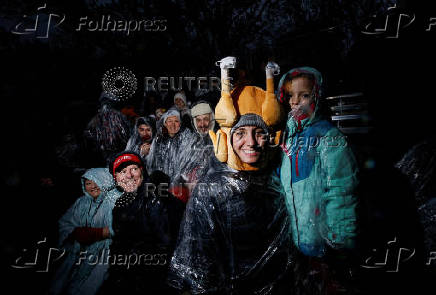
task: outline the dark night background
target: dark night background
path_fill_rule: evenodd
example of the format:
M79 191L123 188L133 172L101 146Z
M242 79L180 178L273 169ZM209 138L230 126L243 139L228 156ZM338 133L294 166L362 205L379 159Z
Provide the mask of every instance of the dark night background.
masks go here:
M219 68L214 65L217 60L229 55L235 55L250 72L255 85L264 87L264 66L268 60L274 60L280 65L283 73L293 67L307 65L319 69L326 79L326 97L361 91L368 104L370 132L348 136L361 165L361 211L360 258L363 262L373 248L386 249L386 243L396 237L399 247L418 249L412 260L401 264L398 274L384 270L358 268L355 280L364 294L413 290L417 294L423 294L424 286L431 283L431 270L425 264L429 255L422 248L422 234L417 219L415 199L407 180L393 167L411 147L423 140L435 137L436 125L430 122L433 116L435 53L436 26L432 31L426 31L431 17L436 17L436 6L428 1L323 1L319 0L275 1L184 1L180 0L56 1L6 1L0 3L0 96L2 100L2 152L1 253L3 280L11 284L13 293L42 294L51 274L37 272L33 269L14 269L10 267L25 248L32 250L36 243L46 237L48 248L56 245L56 221L80 194L79 169L93 166L92 157L83 150L83 130L97 111L103 73L117 65L132 69L138 79L138 89L133 97L118 108L128 104L138 107L144 95L143 77L219 76ZM166 30L161 32L103 32L76 31L80 17L86 16L90 19L100 19L101 15L110 15L117 19L166 19ZM23 15L36 15L36 8L47 3L46 15L52 13L67 16L59 27L52 27L48 38L38 38L34 35L18 35L10 33L17 23L23 21ZM396 32L393 25L384 33L373 35L361 33L367 24L374 23L368 30L383 26L388 9L396 3L396 13L415 14L416 18L410 26L400 29L398 38L391 38ZM57 156L69 137L77 143L77 149L68 164ZM53 179L53 186L42 185L43 178ZM188 98L195 100L193 92L188 92ZM367 165L368 161L376 164L372 168Z

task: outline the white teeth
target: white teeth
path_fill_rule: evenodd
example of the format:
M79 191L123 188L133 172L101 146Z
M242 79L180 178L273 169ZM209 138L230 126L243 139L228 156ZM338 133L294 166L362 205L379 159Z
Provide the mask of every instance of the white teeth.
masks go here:
M244 153L249 154L254 154L257 152L254 150L243 150Z

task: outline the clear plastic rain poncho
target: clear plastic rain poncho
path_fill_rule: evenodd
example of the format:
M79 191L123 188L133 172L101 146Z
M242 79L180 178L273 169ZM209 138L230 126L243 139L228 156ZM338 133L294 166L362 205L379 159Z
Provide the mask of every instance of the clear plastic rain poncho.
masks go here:
M148 118L144 117L140 117L136 119L135 124L133 128L132 134L128 141L126 146L125 151L131 151L135 152L140 155L144 158L146 157L141 153L141 146L145 143L151 143L154 135L155 133L153 126L154 124ZM152 134L150 138L141 138L141 135L139 134L138 127L141 125L146 125L150 127L152 131Z
M293 264L292 248L289 218L276 169L278 165L273 156L279 154L278 146L266 145L259 146L262 154L254 163L243 162L232 145L230 128L238 126L253 126L263 129L267 139L273 126L279 123L280 109L273 92L273 78L269 67L267 71L267 92L251 85L241 91L235 99L231 97L229 87L223 87L220 101L215 110L216 117L220 119L220 130L216 133L209 133L214 144L215 155L211 160L206 175L198 181L187 204L184 217L180 227L178 243L171 261L168 281L170 285L180 290L187 290L191 294L288 294L291 289L290 269ZM229 85L227 61L234 62L235 57L228 57L220 61L222 85ZM221 136L227 136L220 141Z
M159 128L151 146L149 154L146 159L147 169L149 174L157 170L161 171L170 177L172 184L178 184L195 179L199 179L201 175L206 172L207 163L212 155L213 150L206 139L186 128L181 127L178 133L173 137L168 136L164 131L163 122L167 116L163 116L158 124Z
M130 135L130 126L128 120L123 114L112 107L114 101L109 94L103 93L100 99L100 107L97 114L91 120L88 124L84 132L84 136L99 153L101 153L103 159L108 162L114 154L124 150L129 139Z
M276 294L280 288L291 289L283 286L292 283L286 276L288 268L291 263L289 221L283 196L280 192L279 177L271 177L271 169L260 172L250 171L237 171L213 158L208 173L196 186L186 208L185 215L180 228L178 245L171 261L169 279L169 284L180 290L188 290L193 294Z
M82 187L84 195L75 202L59 220L59 247L65 249L65 258L56 273L53 279L49 294L95 294L102 283L108 268L108 264L95 263L96 260L103 261L108 254L111 239L106 239L95 242L89 245L84 245L70 238L70 236L76 227L91 227L96 228L109 227L111 232L112 218L112 210L116 200L120 194L117 190L113 189L115 185L112 177L107 168L94 168L88 170L82 177ZM101 191L100 195L95 199L86 192L84 183L86 179L92 180L97 184Z
M424 244L428 253L436 249L436 164L436 143L434 139L432 140L427 140L412 147L396 165L399 170L409 178L415 193L420 221L424 229Z

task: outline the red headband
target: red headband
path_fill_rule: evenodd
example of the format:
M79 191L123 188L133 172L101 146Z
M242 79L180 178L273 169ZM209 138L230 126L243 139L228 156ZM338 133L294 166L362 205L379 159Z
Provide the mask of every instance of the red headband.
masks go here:
M115 177L115 172L118 167L123 163L128 162L132 162L137 163L139 167L142 167L142 162L139 158L139 157L134 154L123 154L116 158L113 165L113 174Z

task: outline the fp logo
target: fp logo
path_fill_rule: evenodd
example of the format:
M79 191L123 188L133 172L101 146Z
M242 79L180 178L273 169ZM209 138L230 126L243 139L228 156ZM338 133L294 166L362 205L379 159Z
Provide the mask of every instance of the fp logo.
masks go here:
M384 38L392 38L397 39L399 36L400 30L405 28L411 25L415 20L415 14L409 15L411 14L401 13L398 8L394 5L387 10L384 21L380 22L380 21L376 14L372 16L373 20L365 26L365 28L362 32L363 34L372 35L381 35L386 37Z
M65 15L60 15L51 13L49 14L39 13L46 8L46 3L42 6L37 8L36 16L31 16L23 15L23 21L17 24L12 31L13 34L22 35L27 35L32 34L39 38L46 39L48 38L53 19L57 19L57 23L53 27L57 27L65 21Z

